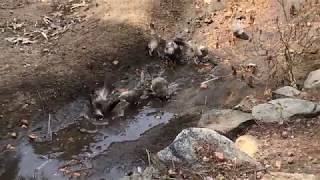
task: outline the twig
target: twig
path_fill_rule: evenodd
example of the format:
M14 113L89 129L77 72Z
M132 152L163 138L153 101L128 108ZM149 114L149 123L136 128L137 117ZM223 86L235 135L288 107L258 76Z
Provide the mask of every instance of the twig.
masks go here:
M212 75L213 78L203 82L200 84L206 84L212 81L219 80L217 79L223 78L230 77L233 75L231 74L223 76L216 76Z
M52 141L52 136L51 121L51 115L49 112L48 123L48 128L47 135L48 135L47 139L50 141Z
M148 159L149 166L151 166L151 162L150 153L148 149L146 149L146 151Z
M201 83L202 84L206 84L212 81L220 79L217 77L214 78L210 79Z

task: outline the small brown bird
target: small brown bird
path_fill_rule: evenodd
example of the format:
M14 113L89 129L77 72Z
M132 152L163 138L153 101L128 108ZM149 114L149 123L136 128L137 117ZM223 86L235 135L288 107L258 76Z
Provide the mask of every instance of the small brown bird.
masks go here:
M94 91L94 92L91 96L91 105L92 113L96 118L100 119L104 118L107 114L113 110L116 105L120 102L119 98L113 94L112 89L113 91L112 79L114 78L110 77L112 76L106 75L103 87L100 88Z
M167 80L161 77L156 77L158 78L153 79L151 83L151 88L152 94L156 97L160 98L161 99L166 99L169 94L168 84Z
M149 42L147 47L149 55L149 56L153 56L155 51L159 57L161 57L163 53L164 49L166 43L164 39L162 39L160 35L156 32L155 27L153 23L150 23L150 30L151 38Z

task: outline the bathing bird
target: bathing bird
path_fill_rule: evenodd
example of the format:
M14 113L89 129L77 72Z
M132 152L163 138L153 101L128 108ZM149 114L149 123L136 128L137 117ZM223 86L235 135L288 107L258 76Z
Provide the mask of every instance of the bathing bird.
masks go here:
M96 89L91 96L91 106L93 115L98 119L100 119L104 118L107 114L111 112L120 101L120 99L113 93L113 89L112 80L114 79L110 74L106 74L103 87Z

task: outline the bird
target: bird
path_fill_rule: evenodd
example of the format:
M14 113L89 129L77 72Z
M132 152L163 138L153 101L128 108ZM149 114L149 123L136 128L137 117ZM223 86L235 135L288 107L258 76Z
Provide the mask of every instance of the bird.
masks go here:
M167 80L162 77L158 77L154 79L153 79L151 83L151 87L150 88L152 92L152 95L161 99L167 99L168 94L169 96L169 92L168 85L169 85Z
M113 78L112 76L106 75L103 87L97 89L92 93L90 101L92 112L94 117L98 118L96 119L101 119L105 117L107 114L111 112L120 101L120 99L115 96L112 90L113 90L112 80Z
M154 23L150 23L150 26L149 24L151 38L149 42L147 47L149 56L153 56L154 54L155 51L159 57L161 57L163 53L162 52L166 43L164 39L162 39L160 35L156 32Z
M249 37L247 33L246 34L242 26L240 20L241 22L241 19L237 19L233 22L232 26L231 30L232 30L234 36L240 39L247 40L249 40Z

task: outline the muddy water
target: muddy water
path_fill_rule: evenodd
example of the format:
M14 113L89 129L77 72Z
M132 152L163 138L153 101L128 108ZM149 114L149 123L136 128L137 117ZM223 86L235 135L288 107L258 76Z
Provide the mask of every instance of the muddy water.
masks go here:
M17 149L17 153L13 158L17 158L17 166L15 171L8 169L4 179L16 179L20 178L33 179L67 179L71 176L64 176L73 172L90 172L93 179L100 178L115 179L119 178L132 169L136 165L144 166L139 155L135 152L142 144L147 147L146 144L153 139L143 140L145 142L139 142L139 139L144 135L146 131L151 132L154 127L166 124L175 117L173 113L161 111L161 108L154 107L147 105L131 110L125 118L120 118L110 121L108 125L102 122L98 122L80 117L87 109L88 102L84 98L80 98L59 109L56 113L51 115L51 129L53 133L53 138L51 142L47 138L47 129L48 131L47 119L48 115L40 116L35 118L43 118L42 123L34 126L33 131L40 138L38 143L31 142L26 139L21 139ZM111 147L117 145L116 149Z
M240 101L243 97L252 91L242 82L236 79L223 79L215 81L206 90L199 90L198 85L206 78L187 68L180 68L180 70L166 73L167 80L178 84L178 93L166 103L160 103L155 100L148 102L143 102L140 106L130 107L123 117L112 116L113 118L101 121L97 121L85 118L84 115L88 110L88 98L84 97L80 97L69 103L57 109L54 113L50 114L50 129L52 132L52 141L48 135L48 125L49 113L39 114L34 116L34 122L39 122L33 125L31 131L38 136L37 142L31 141L25 136L19 142L16 153L12 153L0 160L0 162L6 165L0 167L1 179L46 179L53 180L68 179L80 175L86 179L108 179L106 180L118 179L138 166L143 167L148 165L146 151L156 152L169 145L178 133L186 127L195 126L200 115L191 109L196 106L199 107L216 108L231 107ZM176 117L173 112L177 113L186 112L189 114L182 117ZM227 73L223 69L221 73Z

